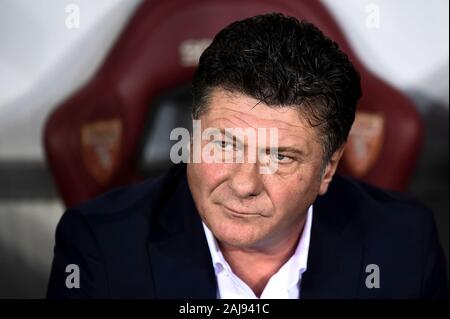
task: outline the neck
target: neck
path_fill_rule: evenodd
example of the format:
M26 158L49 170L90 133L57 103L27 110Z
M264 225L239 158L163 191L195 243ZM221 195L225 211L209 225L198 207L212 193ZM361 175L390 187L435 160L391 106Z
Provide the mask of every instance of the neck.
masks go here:
M267 247L259 248L246 248L230 246L224 243L219 243L223 255L225 259L229 264L234 273L250 287L258 298L261 296L262 292L270 279L289 259L294 253L298 243L306 219L303 219L302 223L292 229L287 236Z

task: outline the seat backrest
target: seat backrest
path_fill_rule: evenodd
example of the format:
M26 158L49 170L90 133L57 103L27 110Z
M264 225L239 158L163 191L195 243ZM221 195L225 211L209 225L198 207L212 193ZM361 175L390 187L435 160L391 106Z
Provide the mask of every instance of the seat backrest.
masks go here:
M334 20L318 1L269 0L265 1L215 0L188 0L156 1L142 2L94 77L52 112L45 126L44 143L48 164L65 203L70 206L88 199L116 186L126 184L140 179L137 169L138 152L150 104L160 93L175 87L188 84L191 80L200 54L219 30L234 21L266 12L279 12L312 22L337 43L347 53L362 77L363 96L359 106L359 114L340 168L343 173L356 176L370 183L391 189L404 190L411 175L419 150L423 128L420 119L411 102L400 93L369 72L351 50Z

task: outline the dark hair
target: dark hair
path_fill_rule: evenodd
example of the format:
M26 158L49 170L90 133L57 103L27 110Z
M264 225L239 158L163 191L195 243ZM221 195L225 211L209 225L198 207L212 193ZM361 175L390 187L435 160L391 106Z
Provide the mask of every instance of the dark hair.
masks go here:
M324 151L324 158L327 162L331 156L346 140L355 117L356 105L361 95L360 80L359 75L347 57L339 48L337 44L328 38L313 24L280 14L274 13L257 16L233 23L218 33L211 44L202 54L193 81L193 116L195 120L208 109L208 96L215 87L247 95L271 106L295 106L305 118L311 126L318 128Z

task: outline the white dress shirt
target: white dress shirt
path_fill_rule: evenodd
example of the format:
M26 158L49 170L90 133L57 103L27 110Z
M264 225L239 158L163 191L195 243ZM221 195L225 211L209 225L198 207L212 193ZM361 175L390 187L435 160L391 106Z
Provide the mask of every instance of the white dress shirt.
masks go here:
M304 227L294 254L290 258L269 280L260 297L262 299L296 299L300 297L300 287L302 274L306 271L311 229L312 218L313 210L311 205L308 210ZM225 259L214 236L207 226L203 222L203 226L212 259L218 286L217 297L220 299L257 299L257 297L249 286L233 273L228 263Z

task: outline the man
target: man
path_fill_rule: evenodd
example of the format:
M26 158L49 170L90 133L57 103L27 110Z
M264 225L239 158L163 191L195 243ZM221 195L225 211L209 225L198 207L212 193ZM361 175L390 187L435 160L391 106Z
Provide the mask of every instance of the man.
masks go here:
M216 128L221 133L213 138L214 161L194 161L192 155L188 164L178 164L168 173L158 179L110 192L94 200L71 209L65 213L57 228L55 252L48 292L51 298L378 298L440 298L448 295L445 264L431 212L403 195L385 191L335 175L355 114L356 104L361 95L359 77L349 60L336 45L311 24L278 14L266 14L234 23L221 31L202 55L193 83L193 118L199 120L203 128ZM226 128L255 131L258 138L266 133L259 128L271 128L277 131L276 146L260 143L250 146L251 134L243 138L227 137ZM256 161L236 159L239 154L257 154ZM260 173L263 166L276 167L267 174ZM211 141L201 140L203 149ZM231 161L223 160L231 153Z

